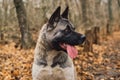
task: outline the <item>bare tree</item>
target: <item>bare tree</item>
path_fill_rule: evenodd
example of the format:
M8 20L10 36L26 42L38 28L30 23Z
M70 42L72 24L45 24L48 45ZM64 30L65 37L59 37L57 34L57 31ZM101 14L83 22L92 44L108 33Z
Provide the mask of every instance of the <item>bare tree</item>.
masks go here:
M112 0L108 0L108 20L107 29L107 33L110 34L111 34L112 30L113 17L112 10Z
M8 12L7 14L8 10L8 0L3 0L3 6L4 12L4 16L3 20L4 18L4 23L3 23L6 27L8 24Z
M87 9L86 11L87 7L87 0L81 0L82 13L82 21L83 23L87 21Z
M116 0L118 1L119 8L120 6L120 0Z
M30 46L34 43L33 42L31 35L29 31L29 27L27 19L26 11L22 0L14 0L14 3L16 10L18 20L21 33L21 40L22 48L27 48L32 47Z
M112 0L108 0L108 5L109 17L109 21L112 21L113 20L112 9Z

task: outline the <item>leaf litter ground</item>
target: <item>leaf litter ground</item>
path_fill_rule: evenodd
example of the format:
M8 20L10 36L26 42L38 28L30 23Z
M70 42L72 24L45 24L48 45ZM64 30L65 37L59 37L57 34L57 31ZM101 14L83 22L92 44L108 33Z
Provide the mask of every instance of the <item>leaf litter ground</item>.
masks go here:
M114 32L111 36L107 36L101 43L101 45L93 45L93 52L83 52L83 48L81 47L77 47L79 51L79 54L75 60L74 58L75 69L76 67L78 78L78 80L120 80L120 32ZM24 50L25 49L15 48L15 45L17 45L13 42L10 43L6 44L0 44L0 80L32 80L31 73L32 66L33 60L33 59L34 53L33 55L34 49Z

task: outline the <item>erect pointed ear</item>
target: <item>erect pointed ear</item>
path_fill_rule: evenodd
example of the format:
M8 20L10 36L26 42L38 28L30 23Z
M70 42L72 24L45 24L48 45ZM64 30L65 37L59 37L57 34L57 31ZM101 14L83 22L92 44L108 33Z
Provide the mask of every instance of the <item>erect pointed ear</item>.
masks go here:
M60 18L60 13L61 7L59 6L54 12L51 16L48 22L50 23L48 24L54 25L54 22L58 22Z
M64 18L68 19L68 14L69 8L68 5L64 11L61 16Z

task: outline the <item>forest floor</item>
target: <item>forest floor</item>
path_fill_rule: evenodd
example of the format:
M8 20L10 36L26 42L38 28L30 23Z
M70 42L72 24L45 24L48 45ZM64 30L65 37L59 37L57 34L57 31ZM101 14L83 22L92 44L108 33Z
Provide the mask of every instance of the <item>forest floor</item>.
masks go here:
M77 80L81 80L80 78L82 78L82 80L116 80L120 80L120 32L114 32L112 35L108 36L103 40L102 39L101 45L93 45L93 50L92 54L91 52L82 52L77 56L79 57L74 60L74 62L78 73L78 77L79 79Z
M81 47L77 47L79 51L79 55L77 57L74 61L75 66L78 74L78 80L120 80L120 32L114 32L114 33L109 36L108 36L103 40L102 40L100 45L93 45L93 52L83 52L83 48ZM25 50L18 47L16 49L15 45L17 45L13 42L9 42L11 43L1 44L0 45L0 80L32 80L31 74L31 70L33 59L33 55L34 49Z

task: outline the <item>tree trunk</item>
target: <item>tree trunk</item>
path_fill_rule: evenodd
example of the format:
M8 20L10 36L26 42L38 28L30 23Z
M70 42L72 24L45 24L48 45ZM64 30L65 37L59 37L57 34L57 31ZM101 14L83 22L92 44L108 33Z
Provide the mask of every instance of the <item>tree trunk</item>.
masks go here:
M29 27L27 19L26 11L22 0L14 0L14 3L16 10L18 20L21 33L21 47L24 48L30 48L32 46L33 42L31 35L29 31Z
M109 21L112 21L113 20L112 9L112 0L108 0L108 5L109 17Z
M100 27L96 26L93 28L92 27L93 33L93 43L96 44L100 44Z
M81 4L82 12L82 21L84 24L87 20L87 9L86 11L87 7L87 0L81 0Z
M93 35L92 37L93 33L92 30L86 30L85 34L86 36L86 38L84 46L84 51L87 52L93 52L93 45L92 47L93 43Z
M112 33L112 26L113 20L112 7L112 0L108 0L108 13L109 17L108 15L109 21L108 19L107 29L108 35Z
M100 17L101 19L100 15L100 11L101 13L100 8L100 1L96 0L95 1L95 11L94 9L95 13L95 24L100 26Z
M119 15L119 19L120 17L120 0L117 0L118 6L118 10L119 14L118 12ZM118 27L119 29L117 30L120 30L120 20L118 21L119 23Z
M79 15L78 13L79 17L80 18L81 18L80 15L81 10L80 9L79 4L80 6L79 2L80 4L79 0L77 0L79 1L75 0L75 5L76 3L77 8Z
M2 3L4 10L4 19L3 17L4 21L3 25L6 26L8 25L8 12L7 14L8 10L8 0L3 0L3 5Z
M119 8L120 6L120 0L116 0L118 1Z

